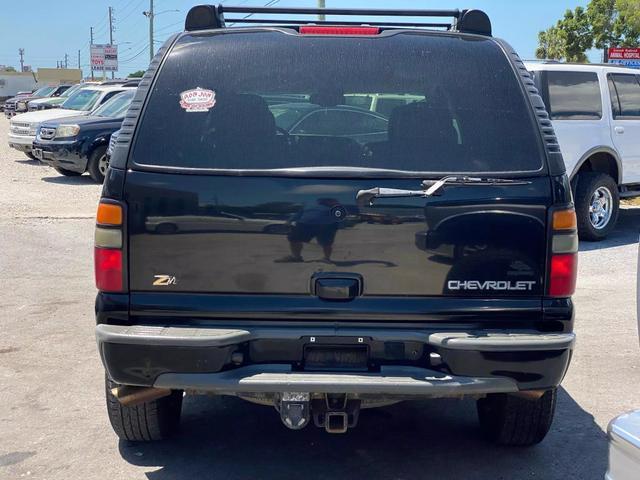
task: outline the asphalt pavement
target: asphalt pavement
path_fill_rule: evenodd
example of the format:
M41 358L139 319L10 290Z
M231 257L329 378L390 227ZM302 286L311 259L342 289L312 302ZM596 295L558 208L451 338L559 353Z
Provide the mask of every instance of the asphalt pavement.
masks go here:
M273 408L249 404L234 398L186 397L180 434L172 441L142 445L119 441L109 426L104 403L103 374L94 339L92 250L95 206L101 189L87 177L65 177L7 146L8 121L0 116L0 479L204 479L468 479L603 479L607 460L606 425L615 415L640 406L640 351L635 313L635 286L640 208L623 209L618 227L607 241L596 244L581 243L576 323L578 339L571 367L563 383L553 428L542 444L531 448L502 448L486 442L478 429L474 401L444 400L404 403L362 412L359 427L343 435L330 435L312 426L298 433L284 428Z

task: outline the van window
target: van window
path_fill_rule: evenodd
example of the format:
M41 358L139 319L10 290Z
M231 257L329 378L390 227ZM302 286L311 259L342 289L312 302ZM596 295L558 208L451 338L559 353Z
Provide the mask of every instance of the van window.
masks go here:
M522 87L504 52L493 39L460 37L427 33L398 33L387 36L358 38L304 36L274 31L240 33L230 29L224 32L186 34L178 40L159 72L138 126L130 160L134 166L144 166L226 170L263 170L320 167L376 168L404 172L460 173L497 172L536 172L544 168L540 134ZM200 112L181 104L181 93L201 88L214 97ZM375 97L379 101L400 99L372 112L371 99Z
M547 71L547 75L550 115L552 120L596 120L602 118L602 101L597 74L592 72Z
M610 74L609 77L613 82L615 90L617 94L617 106L612 95L612 102L614 107L613 111L616 119L640 119L640 85L637 75L621 74Z

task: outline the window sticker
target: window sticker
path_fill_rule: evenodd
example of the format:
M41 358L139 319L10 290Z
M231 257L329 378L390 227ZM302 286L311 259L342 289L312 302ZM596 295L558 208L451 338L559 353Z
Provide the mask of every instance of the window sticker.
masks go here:
M187 112L207 112L216 105L216 98L215 91L197 87L197 88L181 92L180 95L180 106Z

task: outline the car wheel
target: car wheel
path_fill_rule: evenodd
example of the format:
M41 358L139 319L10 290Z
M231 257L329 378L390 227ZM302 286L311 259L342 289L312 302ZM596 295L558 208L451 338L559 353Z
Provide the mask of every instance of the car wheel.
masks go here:
M74 176L78 176L82 175L81 173L73 171L58 167L54 167L55 170L62 175L67 176L73 177Z
M555 410L557 395L556 388L547 391L537 399L531 399L509 394L490 394L477 401L477 409L481 427L486 436L496 444L511 446L528 446L536 444L542 441L551 427Z
M616 225L619 209L619 195L617 185L613 178L607 174L595 172L587 172L579 175L575 193L575 202L579 237L581 240L600 241L607 237Z
M100 146L93 150L89 158L87 170L91 178L98 183L103 183L109 164L109 160L106 154L107 146Z
M29 152L24 152L26 156L30 158L31 160L40 161L38 158L33 155L33 153Z
M180 420L182 401L182 391L173 391L169 396L131 406L123 406L113 394L111 390L119 385L105 377L107 411L110 422L114 431L120 439L131 441L148 441L161 440L169 437L177 430Z

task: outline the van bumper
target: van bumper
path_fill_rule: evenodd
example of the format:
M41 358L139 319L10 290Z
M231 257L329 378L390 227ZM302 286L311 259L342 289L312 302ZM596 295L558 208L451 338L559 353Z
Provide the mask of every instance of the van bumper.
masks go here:
M129 326L99 324L95 330L101 358L110 378L119 384L226 393L294 391L298 392L370 394L406 396L444 397L545 389L559 385L568 367L575 338L574 333L541 333L533 331L446 331L422 328L410 329L387 327L247 327L211 328L165 327L137 325ZM342 369L307 369L307 348L363 348L367 352L365 368L357 371Z

